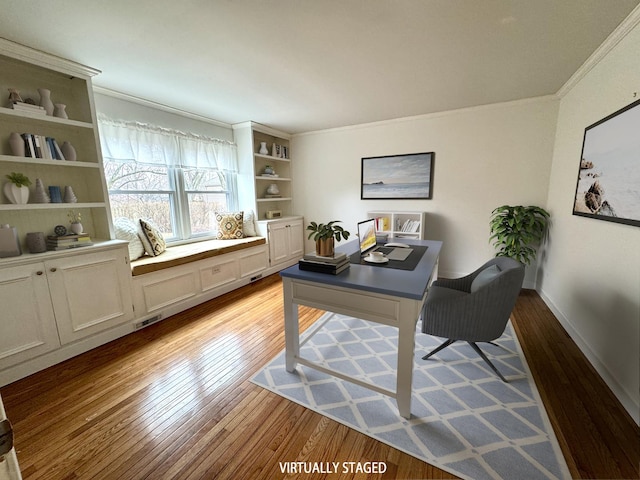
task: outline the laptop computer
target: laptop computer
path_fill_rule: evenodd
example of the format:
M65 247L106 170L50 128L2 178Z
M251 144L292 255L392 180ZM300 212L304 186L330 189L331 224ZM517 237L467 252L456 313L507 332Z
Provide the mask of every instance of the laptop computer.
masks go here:
M402 261L406 260L413 251L411 248L399 247L390 247L378 246L376 239L375 219L368 219L357 224L358 237L359 237L360 252L361 256L365 256L374 251L381 252L390 260Z

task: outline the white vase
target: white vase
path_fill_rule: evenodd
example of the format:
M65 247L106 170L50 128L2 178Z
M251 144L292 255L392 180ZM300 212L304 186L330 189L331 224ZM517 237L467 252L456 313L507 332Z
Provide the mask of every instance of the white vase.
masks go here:
M260 142L260 148L259 153L265 155L267 155L269 152L265 142Z
M47 115L52 116L54 109L54 105L50 97L51 93L49 89L39 88L38 92L40 96L40 104L46 111Z
M20 134L16 132L12 132L9 137L9 141L11 150L14 156L25 157L25 144L24 140Z
M35 184L34 203L50 203L51 200L44 187L42 180L39 178L37 178Z
M10 182L6 182L3 188L4 193L8 200L13 204L27 204L29 197L29 191L28 187L24 186L19 187Z
M70 229L74 234L78 234L83 233L83 226L81 223L77 222L75 223L71 223L70 225Z
M64 104L55 104L55 107L53 112L53 116L59 118L68 119L68 116L66 112L66 105Z
M277 184L273 183L269 185L269 186L267 189L267 194L272 195L279 195L280 192L279 191Z
M76 161L77 156L76 151L72 144L70 142L66 141L61 145L61 150L65 158L65 160L70 161Z

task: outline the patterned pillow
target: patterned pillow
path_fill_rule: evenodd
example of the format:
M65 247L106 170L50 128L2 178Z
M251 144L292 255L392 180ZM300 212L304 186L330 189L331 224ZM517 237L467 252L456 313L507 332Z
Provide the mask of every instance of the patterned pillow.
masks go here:
M166 250L166 243L161 232L155 224L149 220L139 219L140 229L140 238L144 246L146 253L151 256L158 256Z
M244 237L243 228L243 212L215 212L215 217L217 225L217 239L239 239Z
M114 227L116 239L128 241L128 247L130 260L132 261L137 259L144 255L145 250L138 234L138 230L135 223L127 217L121 217L114 220Z

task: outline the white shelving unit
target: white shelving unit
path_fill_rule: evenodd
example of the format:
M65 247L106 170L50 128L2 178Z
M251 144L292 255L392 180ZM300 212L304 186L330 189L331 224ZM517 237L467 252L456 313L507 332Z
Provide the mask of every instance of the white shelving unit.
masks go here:
M386 234L391 238L399 239L404 238L425 239L425 223L426 213L415 211L369 211L367 214L369 218L373 218L377 219L377 227L376 232L382 234Z

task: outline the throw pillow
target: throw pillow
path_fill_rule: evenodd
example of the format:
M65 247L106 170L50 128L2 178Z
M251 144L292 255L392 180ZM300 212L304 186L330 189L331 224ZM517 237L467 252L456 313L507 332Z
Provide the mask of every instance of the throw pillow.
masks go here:
M473 280L470 289L471 294L488 284L496 278L501 272L497 265L493 265L486 268L480 272L478 274Z
M166 243L161 232L158 228L152 221L140 219L139 221L140 227L140 238L144 246L146 253L151 256L158 256L166 250Z
M137 259L144 255L145 250L138 234L138 230L135 223L127 217L121 217L114 220L114 227L116 239L128 241L128 247L130 260L132 261Z
M217 225L217 239L239 239L244 237L243 229L243 212L215 212L215 216Z
M243 229L244 237L249 237L258 236L257 229L255 223L256 219L253 210L243 211Z

